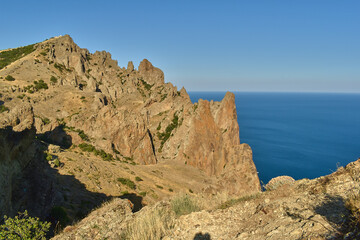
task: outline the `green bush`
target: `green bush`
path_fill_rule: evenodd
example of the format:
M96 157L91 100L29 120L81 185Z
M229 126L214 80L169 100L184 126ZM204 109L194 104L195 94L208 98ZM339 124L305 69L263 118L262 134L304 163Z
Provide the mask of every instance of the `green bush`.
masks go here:
M57 83L57 78L53 76L52 77L51 75L50 80L53 84Z
M8 74L5 78L5 80L10 81L14 81L15 79L13 76L9 75Z
M49 153L46 153L45 159L49 162L52 161L53 157L53 155Z
M55 168L56 167L60 167L61 164L59 159L57 157L54 161Z
M44 125L45 124L46 125L50 123L50 120L48 118L44 117L45 118L41 118L41 119Z
M78 133L78 134L81 138L81 139L85 141L89 141L89 137L85 134L83 130L79 130Z
M1 105L0 106L0 113L7 111L9 111L9 108L5 107L7 106Z
M78 145L81 150L84 151L89 152L93 152L96 156L100 156L103 160L107 161L111 161L115 159L114 158L112 154L107 153L103 150L97 150L93 145L85 143L82 143Z
M123 178L118 178L117 180L122 184L129 187L131 189L136 189L136 186L134 182L129 179Z
M82 143L77 146L83 151L90 152L94 152L96 149L93 145L85 143Z
M176 215L179 216L191 213L191 212L200 211L200 208L194 199L189 196L185 194L186 195L181 195L176 197L171 200L171 206Z
M135 178L136 181L143 181L143 179L137 176Z
M42 80L38 80L40 81L34 81L34 86L35 84L34 88L37 90L44 89L48 89L48 85Z
M13 218L9 218L6 216L4 216L4 224L0 226L0 239L7 239L11 240L24 239L28 240L33 239L39 240L41 239L45 239L46 234L50 227L50 223L46 222L42 222L37 218L29 217L27 211L23 213L19 213L19 215Z

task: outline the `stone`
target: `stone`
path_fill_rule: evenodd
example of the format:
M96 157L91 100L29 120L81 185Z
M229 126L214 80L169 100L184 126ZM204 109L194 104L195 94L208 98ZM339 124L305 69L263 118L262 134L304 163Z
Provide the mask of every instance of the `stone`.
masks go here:
M134 71L134 66L132 61L129 61L127 67L127 71L130 72Z

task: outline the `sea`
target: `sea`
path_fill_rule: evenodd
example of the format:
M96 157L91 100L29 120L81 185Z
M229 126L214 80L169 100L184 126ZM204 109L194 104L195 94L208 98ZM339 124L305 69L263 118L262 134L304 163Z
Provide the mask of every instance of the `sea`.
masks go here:
M360 158L360 93L292 93L258 92L234 92L238 120L240 131L240 142L249 144L253 152L253 158L261 181L264 185L273 177L287 175L297 179L307 178L311 179L332 173L340 167ZM188 92L193 103L201 99L219 101L225 96L225 92Z

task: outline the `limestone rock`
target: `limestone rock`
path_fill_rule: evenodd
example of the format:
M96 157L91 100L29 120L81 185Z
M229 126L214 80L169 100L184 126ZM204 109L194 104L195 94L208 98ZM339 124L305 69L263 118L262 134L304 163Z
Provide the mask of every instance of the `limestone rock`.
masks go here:
M159 69L155 67L146 59L142 60L138 68L139 74L145 78L146 78L149 84L153 84L157 85L164 84L164 73Z
M127 67L127 71L132 72L134 70L134 66L132 61L129 61Z

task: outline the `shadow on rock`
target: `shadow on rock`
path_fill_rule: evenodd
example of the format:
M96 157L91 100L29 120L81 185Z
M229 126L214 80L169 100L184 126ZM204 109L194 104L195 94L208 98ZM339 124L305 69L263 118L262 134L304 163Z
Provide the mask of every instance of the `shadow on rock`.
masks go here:
M133 205L133 212L136 212L142 209L144 205L143 206L143 202L142 204L143 197L139 196L134 193L127 193L129 194L124 194L119 197L122 199L128 199Z
M72 137L64 130L64 126L63 125L59 125L61 126L58 126L51 131L48 131L42 134L37 134L37 138L47 143L48 143L60 146L65 149L67 149L71 147L72 143Z
M336 230L333 235L328 238L330 239L358 239L356 236L360 237L356 227L354 224L354 220L351 214L347 208L345 201L341 196L337 196L327 195L326 200L322 202L322 204L318 206L314 209L316 213L322 216L327 219L327 220L332 226Z
M211 240L211 237L209 233L204 233L204 234L200 232L201 233L198 233L195 235L193 240Z
M91 212L95 208L99 207L103 202L110 199L105 194L88 191L85 186L70 173L67 175L60 174L56 168L52 168L46 160L46 154L43 152L48 148L46 144L35 139L35 127L27 128L22 131L17 132L10 126L0 130L0 188L2 189L0 203L0 209L1 215L14 216L19 212L28 211L30 216L35 216L52 223L52 231L56 227L60 229L81 219ZM62 129L56 129L54 133L49 133L49 137Z
M66 226L80 220L86 216L94 209L98 207L104 202L111 198L104 194L89 191L84 184L79 181L72 175L63 175L59 173L57 169L51 168L44 158L45 157L41 157L31 163L17 179L14 183L14 188L12 198L13 206L20 211L28 210L30 215L39 217L44 220L48 221L52 223L52 228L56 227L58 231Z

